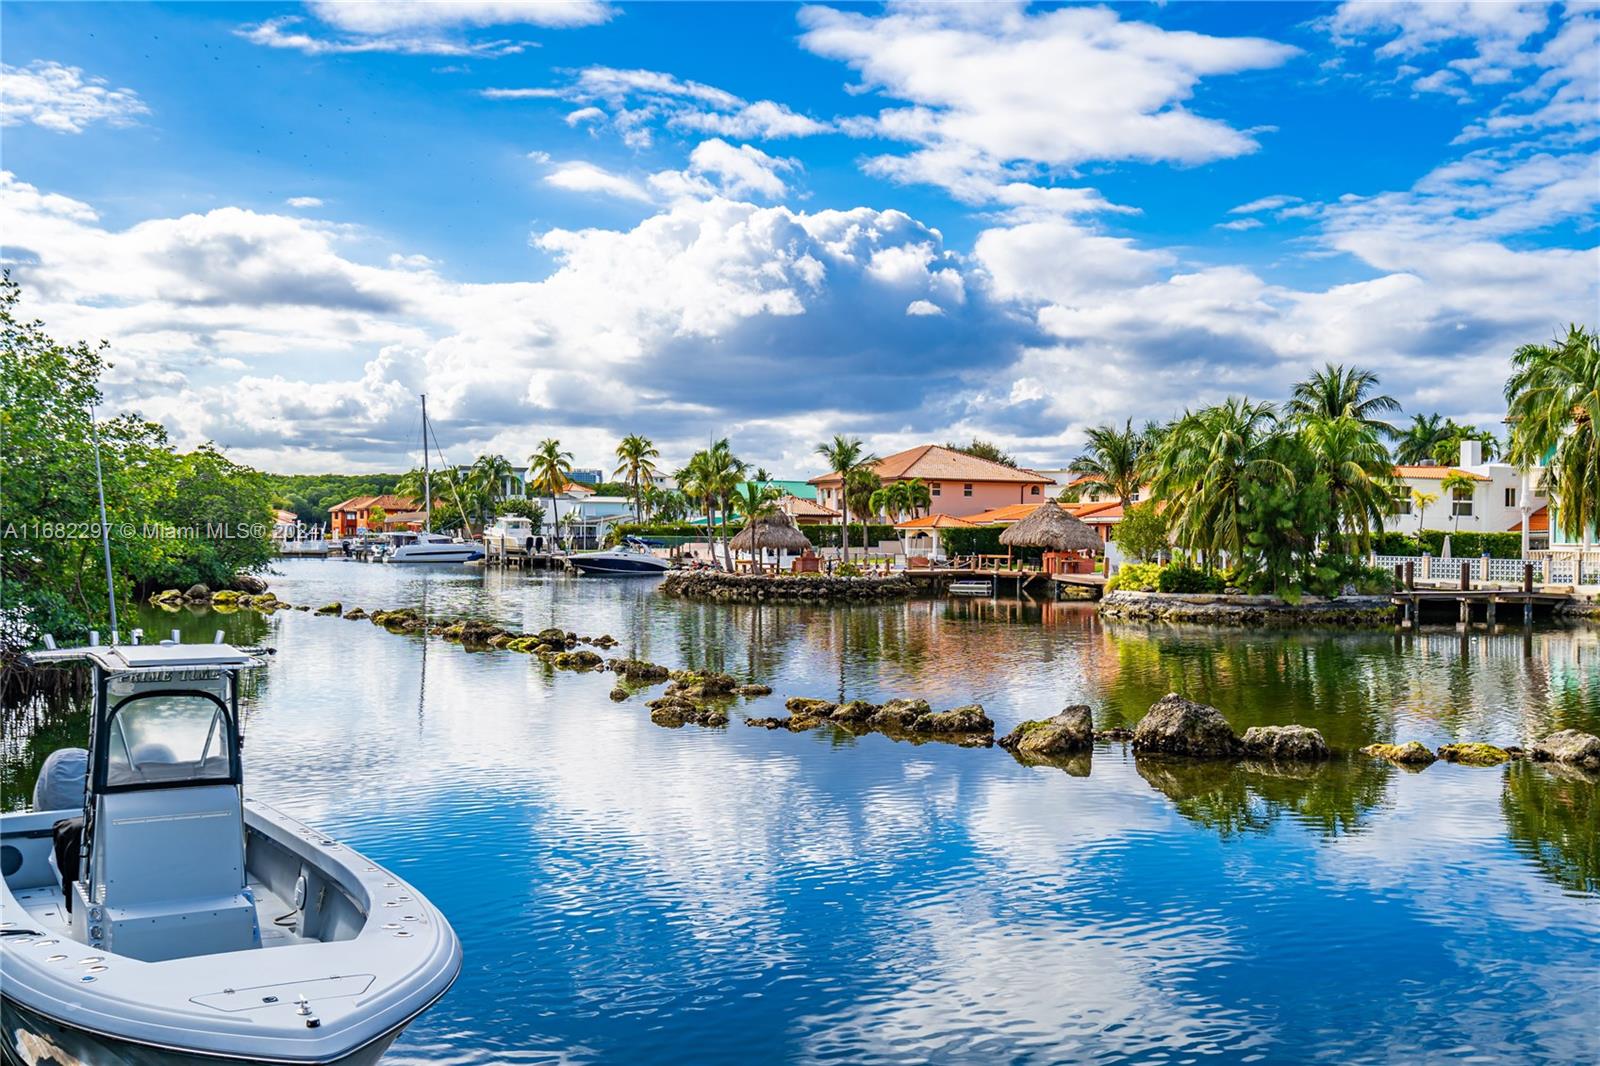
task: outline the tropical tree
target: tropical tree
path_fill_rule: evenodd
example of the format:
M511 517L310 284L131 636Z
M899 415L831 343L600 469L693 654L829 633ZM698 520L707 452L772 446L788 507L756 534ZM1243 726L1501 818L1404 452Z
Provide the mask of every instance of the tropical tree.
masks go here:
M632 487L632 494L634 498L636 519L643 522L645 501L644 484L655 476L656 470L653 460L658 459L660 454L650 439L636 434L630 434L622 439L615 452L619 463L612 477L623 477Z
M1312 412L1300 432L1312 463L1313 476L1318 477L1330 511L1330 525L1326 531L1329 549L1336 555L1369 550L1373 534L1382 530L1385 518L1392 509L1395 487L1392 465L1377 423L1350 415L1331 417Z
M830 471L840 477L841 505L840 529L844 560L849 561L848 526L850 507L847 489L848 477L854 470L877 463L877 458L866 451L861 440L835 434L831 443L818 444L815 450L829 465Z
M1014 457L1005 452L997 445L991 442L975 437L968 445L961 445L949 441L945 446L949 449L1006 466L1015 468L1017 463Z
M1441 489L1445 498L1450 501L1454 530L1459 532L1459 522L1460 514L1456 504L1456 495L1458 491L1466 493L1466 498L1470 500L1476 488L1476 480L1471 476L1461 471L1451 471L1442 480Z
M1555 504L1553 517L1566 539L1592 544L1594 530L1600 519L1600 347L1594 331L1574 324L1550 345L1524 345L1513 354L1513 372L1504 389L1512 428L1510 460L1524 468L1545 462L1544 484Z
M1411 493L1411 498L1418 514L1418 532L1420 533L1424 528L1426 509L1441 498L1439 494L1413 489Z
M765 470L759 470L755 481L744 481L733 497L733 504L743 516L752 535L752 552L757 566L761 566L762 558L760 540L760 521L776 512L780 494L777 489L764 483L770 480Z
M868 506L873 515L884 515L896 522L906 511L914 509L910 497L909 482L896 481L873 492L868 501Z
M1185 414L1169 428L1150 458L1150 481L1153 497L1166 502L1177 545L1214 563L1221 553L1238 561L1247 549L1247 494L1253 486L1279 479L1293 486L1296 474L1281 456L1282 425L1272 403L1230 397L1223 403Z
M930 489L921 478L912 478L898 483L905 488L905 505L912 513L912 517L917 517L922 511L931 510L932 500Z
M706 537L709 543L713 536L713 524L712 515L715 499L715 490L707 473L707 452L703 450L693 454L684 466L675 473L674 478L683 497L700 505L705 522ZM713 549L713 561L716 554Z
M1153 434L1149 430L1133 431L1130 418L1120 430L1113 425L1100 425L1087 431L1086 450L1069 464L1069 471L1085 479L1080 488L1117 496L1125 513L1142 486L1146 477L1145 460L1151 446Z
M1437 413L1426 415L1418 413L1413 416L1410 425L1400 432L1395 443L1395 458L1397 463L1411 465L1425 463L1433 458L1436 447L1448 438L1449 430L1442 416Z
M1380 416L1401 411L1400 404L1392 396L1374 393L1380 382L1375 372L1328 362L1325 367L1294 386L1287 408L1290 418L1299 423L1328 419L1349 418L1361 423L1373 431L1383 440L1395 436L1394 427Z
M547 496L550 503L550 512L555 529L558 546L564 547L561 535L561 519L557 502L558 495L564 491L570 480L573 458L572 453L561 450L558 439L546 438L529 458L529 472L530 488Z
M732 508L732 501L746 477L747 465L733 454L728 439L724 438L715 442L706 451L706 474L718 506L719 524L719 536L723 550L724 561L730 572L733 568L728 529L728 516Z
M386 510L380 506L376 505L369 508L367 517L368 529L377 532L381 532L388 517Z
M1135 504L1126 510L1122 519L1116 524L1114 532L1115 541L1125 557L1140 562L1156 561L1170 548L1168 519L1165 512L1155 500Z
M515 470L509 459L502 454L487 454L477 458L469 470L465 479L470 497L477 506L481 525L486 526L496 511L497 504L504 495L505 479L515 476Z
M873 496L882 489L882 481L875 471L865 466L859 466L846 475L844 494L849 507L860 516L863 527L863 556L868 552L868 524L874 510L871 503Z
M1499 457L1499 440L1493 433L1473 426L1460 424L1447 419L1445 437L1434 446L1433 455L1434 461L1439 465L1449 465L1460 461L1462 441L1473 440L1481 444L1483 457L1491 461Z

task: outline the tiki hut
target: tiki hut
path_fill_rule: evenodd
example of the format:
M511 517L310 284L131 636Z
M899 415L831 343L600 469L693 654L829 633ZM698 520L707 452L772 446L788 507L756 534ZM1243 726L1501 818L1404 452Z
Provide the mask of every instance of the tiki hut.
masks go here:
M786 513L775 511L749 522L730 542L731 551L756 555L758 548L762 553L769 550L799 554L812 547L811 543Z
M1071 552L1076 551L1099 552L1104 546L1094 530L1065 511L1054 500L1046 500L1027 517L1004 530L999 537L1000 543L1010 548L1038 548L1054 552Z

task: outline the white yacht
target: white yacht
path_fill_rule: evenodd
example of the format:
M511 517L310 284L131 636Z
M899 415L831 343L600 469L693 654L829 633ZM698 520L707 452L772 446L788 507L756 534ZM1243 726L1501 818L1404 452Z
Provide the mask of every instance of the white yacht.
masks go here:
M569 563L584 574L618 576L658 575L672 568L671 562L654 553L648 544L630 537L616 548L598 551L575 553L568 557Z
M417 532L391 532L383 534L383 560L393 563L464 563L484 558L485 551L482 545L472 541L457 540L442 534L421 531Z
M544 537L535 530L531 518L515 515L499 516L484 532L484 546L488 550L504 554L532 554L542 549Z
M333 543L323 536L321 529L313 530L298 530L278 541L279 554L285 556L314 557L324 557L328 555Z
M260 1063L370 1066L407 1025L446 993L461 969L461 946L444 916L406 882L334 840L265 804L244 797L239 685L243 671L262 664L254 652L219 643L184 646L175 637L158 645L103 645L29 653L34 663L86 662L93 670L94 701L87 749L63 749L48 757L30 811L0 814L0 1014L5 1061L32 1064Z

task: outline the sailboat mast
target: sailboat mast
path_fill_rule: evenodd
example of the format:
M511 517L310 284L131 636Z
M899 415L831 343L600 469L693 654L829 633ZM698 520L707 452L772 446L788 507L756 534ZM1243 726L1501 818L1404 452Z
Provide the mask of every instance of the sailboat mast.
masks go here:
M424 527L424 532L431 532L431 477L428 454L428 423L426 407L426 395L421 393L422 427L422 437L424 468L425 522Z

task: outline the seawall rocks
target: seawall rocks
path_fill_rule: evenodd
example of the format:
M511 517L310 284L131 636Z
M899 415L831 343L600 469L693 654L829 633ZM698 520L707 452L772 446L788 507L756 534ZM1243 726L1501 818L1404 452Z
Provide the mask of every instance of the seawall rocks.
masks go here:
M1235 596L1214 594L1145 593L1119 590L1106 595L1101 601L1101 616L1117 620L1165 622L1267 628L1310 626L1360 627L1394 624L1397 610L1384 596L1353 596L1325 600L1308 596L1296 605L1271 596Z
M912 582L902 576L880 577L834 577L822 575L739 575L706 570L702 571L676 571L668 574L660 587L663 593L683 598L727 602L785 602L798 603L871 602L909 598L917 592Z

